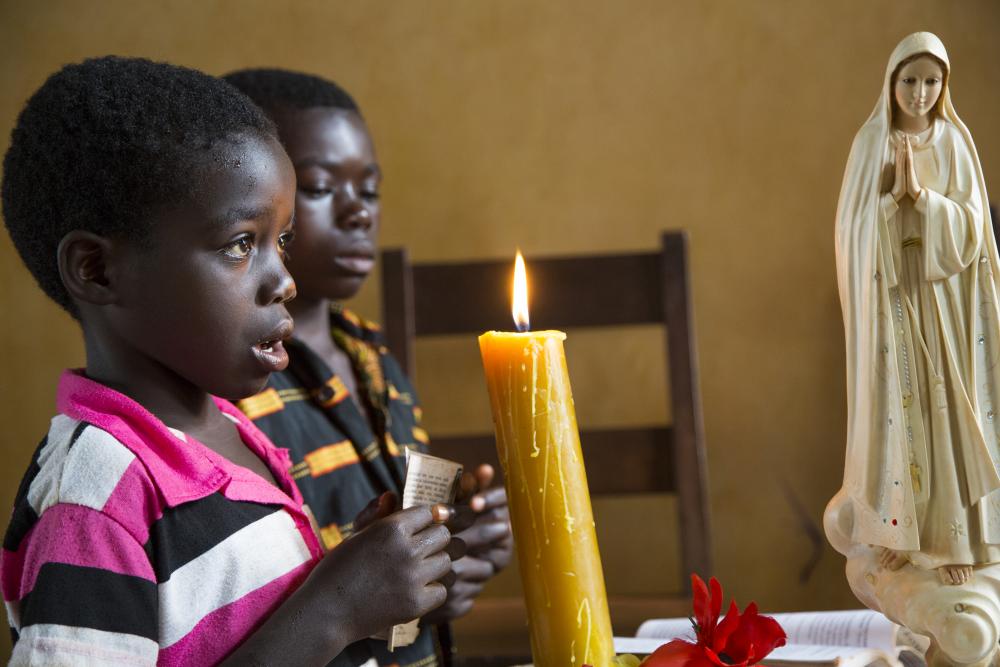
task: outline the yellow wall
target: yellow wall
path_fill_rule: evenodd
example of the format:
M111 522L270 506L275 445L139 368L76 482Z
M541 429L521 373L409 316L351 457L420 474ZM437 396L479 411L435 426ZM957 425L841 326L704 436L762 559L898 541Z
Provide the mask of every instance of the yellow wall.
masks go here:
M875 103L890 50L908 32L930 28L942 37L952 54L952 99L976 138L988 185L1000 190L1000 4L990 1L900 3L894 0L726 2L477 0L373 2L171 1L152 3L0 0L0 149L24 100L61 64L98 54L142 55L221 73L244 66L273 65L312 71L340 80L358 98L373 129L386 175L384 245L406 244L417 260L509 256L518 244L530 255L653 248L661 228L686 227L691 235L694 299L700 355L718 572L729 592L771 611L853 605L838 556L823 542L821 561L806 582L798 579L814 548L807 533L840 483L845 419L842 332L834 272L831 225L850 140ZM53 390L60 368L82 364L78 332L69 319L45 300L17 259L5 234L0 234L0 348L4 364L0 422L3 426L0 506L9 507L21 474L53 411ZM665 420L660 339L651 329L612 335L570 331L569 353L581 422L594 427ZM611 590L669 590L676 559L669 532L668 502L642 500L600 504L598 517ZM452 433L488 427L488 409L473 340L451 340L420 345L420 381L431 431ZM370 285L355 304L363 313L378 316L376 285ZM615 357L598 353L610 344Z

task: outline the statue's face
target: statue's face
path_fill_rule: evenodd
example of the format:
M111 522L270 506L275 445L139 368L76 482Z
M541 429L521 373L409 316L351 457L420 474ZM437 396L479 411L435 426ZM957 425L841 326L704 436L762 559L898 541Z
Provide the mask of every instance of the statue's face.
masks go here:
M894 89L895 100L901 112L911 117L917 118L926 116L935 105L942 92L944 73L939 63L932 58L924 56L905 65L898 73Z

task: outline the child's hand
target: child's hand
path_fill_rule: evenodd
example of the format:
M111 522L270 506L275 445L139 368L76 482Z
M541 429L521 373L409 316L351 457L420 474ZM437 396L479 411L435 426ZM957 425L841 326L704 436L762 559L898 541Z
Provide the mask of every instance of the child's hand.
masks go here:
M448 506L416 507L385 516L387 509L395 506L395 497L385 493L358 516L364 527L329 552L310 577L317 579L316 588L329 596L328 604L351 630L351 642L364 638L397 623L402 623L423 616L446 601L447 591L441 579L450 580L451 560L449 553L452 533L443 525L455 514Z
M375 521L389 516L398 509L399 503L397 495L392 492L385 492L373 500L363 509L357 515L353 523L353 532L356 534Z
M466 555L452 563L452 580L447 587L447 597L444 603L422 618L423 624L435 624L453 621L469 612L485 584L495 573L492 563L484 559Z
M501 487L490 487L495 475L493 467L488 464L482 464L472 473L475 481L474 492L468 503L474 513L471 525L456 534L467 546L467 554L488 560L493 566L496 573L508 565L512 557L513 539L510 531L509 512L505 490Z
M509 564L512 555L513 541L509 525L509 515L505 491L502 487L488 488L494 477L494 471L491 465L483 464L472 473L463 474L461 499L465 502L458 507L457 517L448 525L466 546L466 556L451 564L455 580L449 587L447 599L442 606L423 619L426 624L453 620L468 612L487 581Z

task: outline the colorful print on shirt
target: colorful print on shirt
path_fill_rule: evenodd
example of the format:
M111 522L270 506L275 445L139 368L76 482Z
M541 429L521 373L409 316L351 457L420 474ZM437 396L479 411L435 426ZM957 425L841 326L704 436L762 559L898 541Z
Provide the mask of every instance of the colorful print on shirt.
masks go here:
M358 382L359 400L373 420L373 425L349 394L344 383L315 352L296 339L285 343L291 361L286 371L272 375L265 390L236 404L280 447L287 448L292 456L291 474L316 518L325 547L331 549L352 534L354 518L369 502L385 491L400 493L405 470L405 448L426 451L428 438L420 423L421 413L415 392L397 362L386 349L377 326L338 306L331 310L330 323L334 341L349 357ZM424 629L416 644L387 653L384 642L369 640L350 646L351 658L333 664L356 664L362 658L375 658L379 664L403 667L432 667L438 663L431 629Z

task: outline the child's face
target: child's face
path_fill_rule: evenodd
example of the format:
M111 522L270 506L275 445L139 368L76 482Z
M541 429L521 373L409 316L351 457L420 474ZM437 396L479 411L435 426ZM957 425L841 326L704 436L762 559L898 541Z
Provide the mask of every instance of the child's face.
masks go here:
M124 286L110 314L116 334L137 351L199 389L230 399L241 398L259 391L270 373L284 369L289 361L280 341L291 334L291 320L284 304L295 295L295 285L284 265L284 244L290 240L294 207L295 175L287 156L275 140L249 137L226 151L224 159L209 167L189 200L166 211L155 220L149 247L131 244L123 250Z
M380 220L379 189L381 173L375 157L374 147L364 122L357 113L329 108L314 108L303 110L286 110L276 114L283 141L294 166L297 178L296 211L296 244L289 261L289 268L295 278L301 299L308 301L326 299L338 301L354 297L374 265L376 237Z

